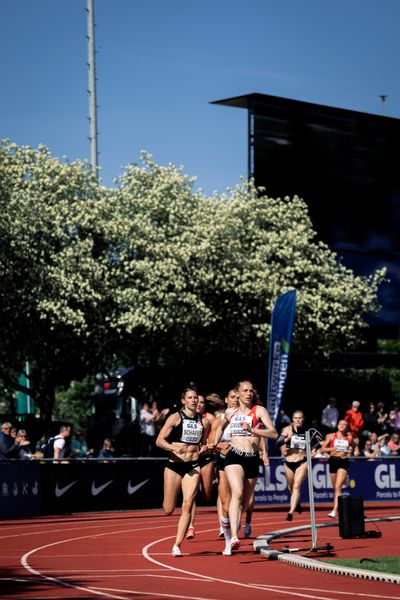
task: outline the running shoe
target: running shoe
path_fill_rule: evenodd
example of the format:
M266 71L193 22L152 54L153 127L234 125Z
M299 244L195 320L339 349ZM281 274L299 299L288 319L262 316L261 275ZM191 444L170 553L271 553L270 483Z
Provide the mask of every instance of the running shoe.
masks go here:
M195 531L193 527L189 527L186 538L187 540L191 540L194 539L195 535Z
M298 503L295 509L298 514L301 514L302 512L302 508L301 503Z
M229 556L233 555L232 554L232 552L229 542L225 547L223 551L222 550L222 555Z
M336 517L336 513L333 509L328 515L330 518L335 519Z
M224 532L222 528L220 528L219 534L219 538L224 538Z
M173 557L179 557L183 556L183 555L179 547L180 546L174 545L171 553Z
M289 512L286 517L286 521L292 521L293 519L293 514L290 512Z
M251 523L246 523L245 526L244 534L245 538L249 538L250 537L252 532L252 528Z
M230 547L231 551L236 550L238 550L240 546L240 541L238 537L233 537L230 542Z

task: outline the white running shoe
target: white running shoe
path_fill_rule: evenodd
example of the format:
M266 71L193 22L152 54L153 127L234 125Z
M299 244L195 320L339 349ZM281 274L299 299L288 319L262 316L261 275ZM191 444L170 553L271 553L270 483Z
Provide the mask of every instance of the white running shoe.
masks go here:
M336 512L333 510L327 515L331 518L336 519Z
M240 541L238 537L233 537L230 541L230 549L233 550L238 550L240 546Z
M172 556L175 557L179 557L183 556L183 555L179 547L180 546L174 545L172 551Z
M252 530L251 523L246 523L245 526L244 534L245 538L249 538L251 536Z
M233 555L232 554L232 552L229 542L225 547L223 551L222 550L222 555L229 556Z
M219 533L219 538L223 538L224 536L224 531L222 527L221 526Z

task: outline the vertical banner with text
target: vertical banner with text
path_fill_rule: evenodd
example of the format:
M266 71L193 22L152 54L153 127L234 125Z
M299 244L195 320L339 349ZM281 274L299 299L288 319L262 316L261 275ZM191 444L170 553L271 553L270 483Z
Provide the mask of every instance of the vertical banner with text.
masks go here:
M268 388L267 391L267 409L273 422L276 423L287 375L290 346L294 324L296 305L296 290L293 289L281 295L277 300L272 312L269 357Z

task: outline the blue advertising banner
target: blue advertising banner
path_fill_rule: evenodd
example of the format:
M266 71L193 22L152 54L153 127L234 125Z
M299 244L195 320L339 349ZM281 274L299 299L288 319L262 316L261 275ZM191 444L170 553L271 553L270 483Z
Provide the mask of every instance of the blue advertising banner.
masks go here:
M364 501L400 501L400 458L387 458L375 460L369 460L361 458L352 458L350 462L349 475L341 493L364 497ZM287 485L284 466L282 459L271 459L269 467L260 467L260 473L255 490L256 504L289 504L290 494ZM333 502L334 496L327 460L313 460L312 475L313 479L314 501L318 503ZM301 492L301 500L306 503L309 501L308 484L307 479L303 484Z
M295 289L281 295L276 302L272 313L269 355L268 387L267 392L267 409L273 422L276 422L282 398L285 383L287 375L289 354L294 322L296 307L296 290Z

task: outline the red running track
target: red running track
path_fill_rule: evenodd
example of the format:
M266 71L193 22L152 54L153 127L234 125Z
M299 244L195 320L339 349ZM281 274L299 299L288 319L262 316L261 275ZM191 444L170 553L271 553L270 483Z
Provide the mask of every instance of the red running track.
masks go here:
M1 521L0 568L0 598L5 599L33 600L114 598L123 600L140 599L242 600L247 597L252 599L300 598L317 600L376 599L400 599L400 589L398 585L316 572L266 559L253 551L253 539L243 540L239 551L230 557L222 556L223 541L218 538L218 528L215 508L198 509L196 520L196 538L182 544L183 558L172 558L170 553L175 535L179 511L169 518L158 511L86 514ZM383 535L378 539L340 539L337 526L317 531L332 544L336 557L359 556L370 557L397 553L400 522L377 524ZM284 528L288 525L284 520L286 512L267 508L257 508L253 516L253 532L255 536L271 531ZM395 508L376 507L366 510L366 517L390 516L398 514ZM311 535L303 532L286 540L290 545L310 543ZM297 516L290 526L309 523L309 511ZM327 509L317 511L317 522L326 522Z

